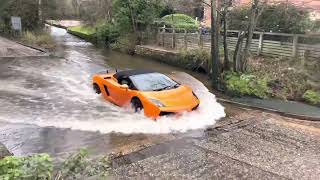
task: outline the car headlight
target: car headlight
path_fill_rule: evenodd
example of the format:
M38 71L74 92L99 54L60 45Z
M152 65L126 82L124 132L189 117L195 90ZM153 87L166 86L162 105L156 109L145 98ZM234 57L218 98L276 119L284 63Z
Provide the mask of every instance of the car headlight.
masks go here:
M164 107L166 106L159 101L160 100L154 99L148 99L157 106L160 107Z

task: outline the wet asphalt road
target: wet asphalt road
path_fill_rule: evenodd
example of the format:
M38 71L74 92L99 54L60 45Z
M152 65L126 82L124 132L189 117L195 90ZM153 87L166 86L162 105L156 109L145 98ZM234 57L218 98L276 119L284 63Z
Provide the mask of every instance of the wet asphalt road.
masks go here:
M281 117L282 116L255 111L238 110L235 114L220 121L213 127L205 130L204 135L197 137L185 137L151 147L135 153L114 160L113 164L115 168L114 173L116 178L123 179L133 178L134 179L319 179L320 175L320 123L309 123Z

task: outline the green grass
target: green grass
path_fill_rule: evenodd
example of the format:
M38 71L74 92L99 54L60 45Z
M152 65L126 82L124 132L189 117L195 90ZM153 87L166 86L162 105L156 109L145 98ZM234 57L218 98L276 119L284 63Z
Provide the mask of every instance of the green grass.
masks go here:
M82 34L89 35L89 36L94 34L96 33L96 29L95 27L80 25L81 26L76 26L68 28L68 30L75 32L81 33Z
M228 90L235 94L240 95L246 95L253 96L261 98L267 98L269 93L269 89L267 81L267 79L261 79L251 74L242 74L231 72L230 72L226 74L225 79L225 83Z
M8 156L0 160L0 180L49 180L53 179L57 180L74 179L94 179L108 179L109 174L111 169L111 163L109 157L105 156L99 157L95 159L89 159L88 152L86 149L81 149L78 153L70 155L64 162L56 164L53 163L53 159L47 154L38 154L30 156L24 157Z
M32 46L37 46L48 49L52 49L56 47L56 43L52 37L49 32L45 31L38 32L26 31L25 32L24 31L20 40L25 43Z
M312 104L317 105L317 104L320 105L320 92L315 91L311 90L309 90L305 92L303 96L304 99L308 102Z

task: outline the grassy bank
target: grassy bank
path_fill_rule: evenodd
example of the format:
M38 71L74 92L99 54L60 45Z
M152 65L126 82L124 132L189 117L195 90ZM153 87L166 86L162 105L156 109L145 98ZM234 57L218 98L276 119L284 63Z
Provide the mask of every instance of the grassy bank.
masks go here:
M82 25L78 26L76 26L68 28L69 31L77 32L88 36L94 36L96 32L96 28L94 27Z
M55 48L57 44L48 31L35 31L37 32L31 31L25 31L27 32L23 32L21 37L20 37L15 40L21 41L22 43L30 46L43 48L49 50L51 50Z
M67 30L69 33L74 35L91 42L96 43L96 27L92 26L82 25L78 26L76 26L67 28Z

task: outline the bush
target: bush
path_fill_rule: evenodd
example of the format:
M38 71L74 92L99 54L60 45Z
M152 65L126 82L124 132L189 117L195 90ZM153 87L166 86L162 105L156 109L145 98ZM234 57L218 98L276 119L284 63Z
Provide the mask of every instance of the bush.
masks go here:
M56 43L52 37L49 33L45 31L38 32L36 32L27 31L22 34L21 41L32 46L39 46L48 49L53 49L56 45Z
M115 42L111 44L111 49L116 50L117 50L130 54L134 54L136 43L137 45L137 37L133 34L126 34L128 35L123 35L117 39L116 40Z
M179 62L182 67L184 67L188 69L199 71L208 71L207 69L207 65L210 59L210 55L209 52L203 49L194 49L192 50L181 50L178 55Z
M166 5L162 10L160 14L160 17L163 17L167 15L174 14L175 12L174 8L172 6Z
M255 96L261 98L266 98L268 95L269 91L268 84L266 79L258 79L256 76L248 74L228 73L227 73L225 77L225 83L227 90L239 95L246 95Z
M53 170L52 159L46 154L38 154L40 155L36 155L27 157L19 157L9 156L1 160L0 161L0 179L12 180L17 179L51 179L51 175Z
M318 70L316 64L311 64L314 69L306 68L306 65L301 67L301 60L294 58L279 58L257 57L253 57L249 59L248 65L248 71L253 74L259 78L266 78L269 80L268 85L270 89L270 96L286 100L300 100L304 93L308 89L313 89L308 82L310 81L309 76L304 73L306 72L310 73L312 78L312 74L316 74L317 70Z
M316 32L320 32L320 19L316 19L318 20L314 20L311 24L312 24L311 27L311 31Z
M63 163L58 165L58 169L54 171L52 160L48 154L41 154L25 157L21 157L9 156L4 158L0 160L0 179L9 180L46 180L53 179L57 180L72 179L87 179L90 177L99 177L103 178L109 175L110 167L110 162L108 157L104 157L97 159L91 160L87 157L88 153L84 148L77 153L72 155L68 158ZM57 172L56 174L52 173L55 171Z
M118 38L120 35L118 29L118 27L112 23L106 22L105 22L97 25L96 28L97 30L96 35L98 42L103 42L104 44L108 46L113 43L115 43Z
M320 105L320 92L317 92L312 90L308 90L304 93L303 97L306 101L315 105Z
M0 22L5 29L1 28L0 32L4 30L10 30L11 28L11 16L16 16L21 17L22 29L25 30L33 30L38 29L40 24L39 23L38 11L34 9L38 9L38 2L33 0L24 0L23 2L19 0L1 0L0 3ZM9 32L4 32L7 33Z
M112 3L112 13L115 24L118 26L121 34L125 34L129 32L133 32L137 30L143 30L154 22L155 18L158 18L164 7L164 1L156 0L113 0ZM133 26L132 20L134 20L135 24ZM127 5L130 4L130 6Z
M110 162L108 157L103 157L97 160L90 160L88 157L88 152L86 149L82 149L76 154L72 155L63 163L56 176L60 178L56 178L57 180L72 179L88 179L88 177L98 176L101 177L105 177L109 175L110 166Z
M272 4L266 5L261 15L257 24L257 29L268 32L292 33L304 33L308 29L310 25L309 12L291 4L281 3L279 4ZM228 19L229 29L239 30L240 29L245 30L248 24L248 17L250 13L250 7L246 6L235 8L230 12Z
M196 20L189 16L184 14L170 14L172 15L167 15L163 17L162 18L162 19L165 23L165 25L176 28L180 28L190 30L198 30L199 26L199 22L196 21Z

